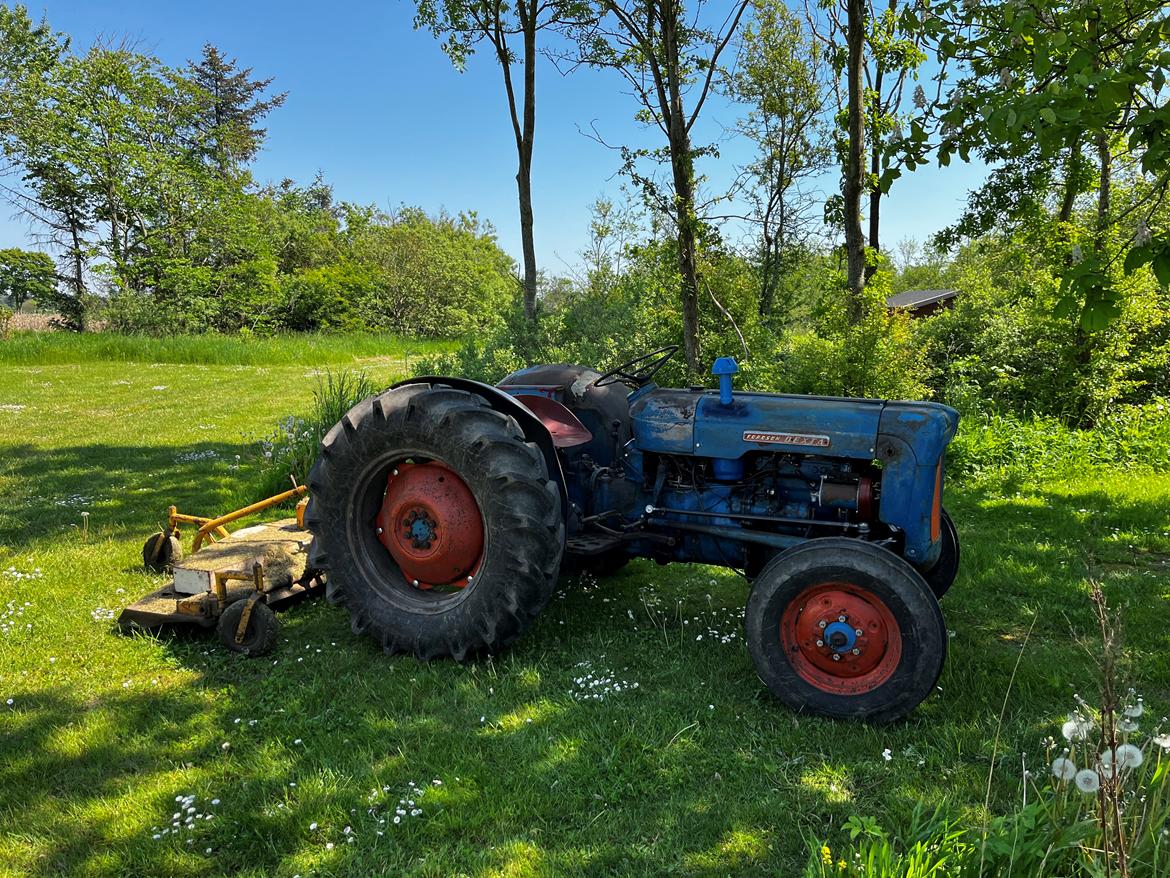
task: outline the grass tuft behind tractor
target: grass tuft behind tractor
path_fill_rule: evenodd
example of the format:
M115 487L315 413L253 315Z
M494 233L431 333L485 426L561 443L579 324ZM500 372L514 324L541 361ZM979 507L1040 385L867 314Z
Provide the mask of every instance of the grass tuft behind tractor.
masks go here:
M348 607L355 633L372 635L388 653L410 652L423 661L448 656L460 661L504 648L522 634L548 602L563 564L610 573L633 557L712 564L739 570L752 583L746 606L746 638L758 675L778 698L793 708L835 717L887 721L906 715L933 690L945 660L947 635L938 602L959 570L959 536L942 506L945 451L957 428L957 412L939 404L735 392L736 361L721 357L712 368L720 389L661 389L652 378L678 348L667 346L602 374L582 366L548 365L518 370L495 387L459 378L427 377L408 380L356 405L327 433L309 480L310 567L326 572L328 597Z

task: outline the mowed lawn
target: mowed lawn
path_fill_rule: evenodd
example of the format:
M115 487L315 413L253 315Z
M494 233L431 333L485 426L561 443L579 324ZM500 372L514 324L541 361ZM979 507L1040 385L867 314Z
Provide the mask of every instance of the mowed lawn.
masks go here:
M211 633L158 638L119 635L110 616L162 580L140 570L140 546L172 502L189 511L213 513L247 497L257 469L254 443L283 416L307 410L319 367L91 362L0 366L0 875L545 875L590 874L791 875L803 868L810 838L836 838L849 815L874 815L890 826L917 805L949 800L979 816L994 751L993 811L1017 801L1022 757L1040 769L1043 738L1057 734L1076 694L1095 690L1088 580L1096 576L1123 611L1135 685L1158 716L1170 707L1170 479L1138 472L1092 472L1069 481L953 485L947 501L963 538L963 571L944 604L951 652L938 691L906 722L878 729L795 715L775 703L755 677L741 634L746 584L734 574L707 568L636 563L606 582L569 580L527 636L506 654L464 666L388 657L351 633L345 611L321 601L288 610L275 656L254 660L225 652ZM388 384L403 367L391 359L370 361L370 373ZM1017 660L1019 665L995 747L1001 707Z

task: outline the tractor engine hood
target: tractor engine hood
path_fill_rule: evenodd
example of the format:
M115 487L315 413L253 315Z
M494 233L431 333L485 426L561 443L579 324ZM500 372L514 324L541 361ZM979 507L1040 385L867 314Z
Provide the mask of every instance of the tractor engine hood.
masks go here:
M915 465L935 465L957 429L958 413L943 404L736 392L729 404L723 404L715 391L654 388L632 395L631 408L634 435L640 450L668 454L682 454L733 460L753 451L790 453L868 460L890 456L886 449L913 456Z

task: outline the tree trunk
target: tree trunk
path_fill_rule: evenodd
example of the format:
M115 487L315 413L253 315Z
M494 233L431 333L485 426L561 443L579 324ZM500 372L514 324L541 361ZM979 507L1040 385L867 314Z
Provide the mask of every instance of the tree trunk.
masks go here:
M880 202L882 195L880 187L874 184L870 191L868 219L869 228L868 245L875 253L880 250L879 230L880 226ZM870 145L870 174L875 181L880 178L880 166L881 154L880 143L875 132ZM878 101L881 101L884 72L879 61L874 78L874 88ZM872 277L877 268L876 264L866 266L865 273L866 283ZM876 128L876 118L880 111L880 107L875 107L874 111ZM896 4L892 1L889 8L894 9Z
M1097 216L1097 226L1095 240L1095 247L1099 252L1103 252L1106 244L1106 235L1110 222L1111 203L1112 157L1108 134L1103 131L1096 136L1096 145L1099 161L1099 178Z
M847 0L847 83L848 99L846 164L843 183L844 219L847 262L847 285L849 292L848 318L851 325L857 325L863 317L862 299L866 278L865 241L862 232L860 207L864 181L864 91L862 75L865 35L864 29L865 9L864 0Z
M1077 137L1070 146L1068 159L1066 164L1063 196L1058 216L1061 223L1067 223L1071 221L1073 210L1078 192L1079 177L1078 162L1081 138Z
M680 160L673 161L676 198L676 220L678 227L678 259L681 282L681 302L684 355L689 369L697 373L702 368L698 324L699 320L698 299L699 283L696 256L696 242L694 208L693 173L689 152L689 139L684 133L684 144Z
M702 369L699 329L699 283L696 253L696 220L694 206L694 173L690 139L682 104L682 89L678 36L680 9L673 0L668 0L662 7L663 48L669 97L668 130L675 197L675 206L678 240L678 255L684 355L688 368L696 373Z
M526 318L533 322L536 318L537 286L537 268L534 240L531 183L531 171L534 137L535 115L535 65L537 61L536 33L538 8L536 0L521 0L517 7L524 34L524 82L522 131L519 144L519 166L517 175L524 268L524 309Z
M871 190L869 197L868 226L869 224L868 245L875 252L880 250L879 230L880 226L880 201L883 194L877 186ZM879 151L876 146L872 149L871 162L871 173L876 177L879 173ZM872 265L867 265L865 271L865 278L867 283L877 269L876 263Z

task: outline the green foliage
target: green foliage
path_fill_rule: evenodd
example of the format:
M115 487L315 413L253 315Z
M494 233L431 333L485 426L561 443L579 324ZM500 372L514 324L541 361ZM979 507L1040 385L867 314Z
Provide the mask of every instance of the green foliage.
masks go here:
M851 816L843 825L849 839L835 853L828 844L810 842L811 852L804 874L808 878L944 878L965 873L962 868L970 859L973 848L969 833L960 825L960 821L942 805L929 812L920 804L912 811L905 833L893 835L871 817Z
M996 410L1024 415L1051 415L1073 425L1087 426L1105 417L1118 404L1143 402L1154 396L1170 394L1170 296L1145 269L1117 279L1114 288L1120 293L1120 315L1107 327L1090 335L1083 332L1078 316L1057 308L1062 294L1057 252L1063 247L1042 233L1001 239L990 237L964 248L946 272L946 282L960 291L951 308L914 324L929 353L932 373L931 383L940 397L966 411Z
M932 394L927 382L926 345L914 331L907 314L887 308L885 302L888 293L887 276L878 273L864 289L860 322L852 323L847 319L846 294L839 276L827 286L817 307L814 321L807 327L793 330L782 336L765 384L768 388L786 392L825 395L912 399L928 399Z
M1170 400L1162 399L1139 405L1118 406L1091 430L1071 429L1057 418L1042 416L1023 418L1015 415L965 412L960 422L959 432L948 451L948 470L960 477L1010 475L1027 478L1048 475L1068 475L1102 465L1170 472Z
M943 57L964 59L965 75L936 110L943 127L938 156L944 166L956 153L966 161L974 150L989 159L1017 163L1045 172L1062 157L1067 164L1066 190L1073 197L1093 181L1076 171L1083 162L1082 150L1092 149L1099 164L1097 235L1111 235L1122 214L1110 208L1109 171L1116 155L1140 167L1147 196L1129 212L1131 222L1141 218L1140 231L1128 226L1108 249L1099 238L1091 255L1070 261L1058 271L1063 281L1061 307L1067 313L1077 312L1086 331L1100 330L1122 314L1110 264L1124 260L1129 268L1152 261L1170 278L1170 237L1151 220L1170 183L1165 171L1170 150L1166 137L1170 114L1164 91L1170 63L1165 47L1170 34L1170 17L1162 0L1057 5L1009 2L973 4L960 0L944 0L924 13L906 12L933 36ZM924 142L916 154L921 158L927 148Z
M13 308L17 310L27 301L50 301L56 289L56 273L52 259L47 253L9 248L0 250L0 296L7 297Z
M284 330L390 330L424 336L457 336L491 326L514 288L511 259L496 245L491 227L472 215L428 217L422 210L406 207L392 214L368 207L334 203L331 188L319 178L301 188L291 181L256 189L246 167L263 143L262 119L284 101L284 95L267 96L271 79L255 79L212 46L205 46L202 59L182 69L169 68L153 57L100 43L81 55L69 54L47 29L34 29L20 8L0 20L15 50L0 59L0 89L12 94L11 113L0 113L0 145L7 160L21 172L22 185L5 190L12 203L38 225L61 256L62 282L36 296L70 328L83 329L91 311L108 298L103 319L115 330L164 334L210 330L264 335Z
M736 255L710 253L701 265L706 300L699 316L707 368L716 356L734 355L741 366L740 386L746 389L839 395L921 398L929 395L924 353L905 315L887 310L881 279L870 286L861 323L850 326L843 312L845 294L839 273L825 266L806 279L820 288L811 320L778 329L758 314L757 274L750 262ZM593 275L590 285L562 298L556 307L544 312L535 327L514 314L499 331L466 341L456 354L420 361L415 374L461 374L494 383L512 370L536 363L571 362L602 369L667 344L681 344L682 325L677 296L678 273L673 242L652 242L630 249L626 271L619 276ZM692 374L678 356L655 379L666 387L711 380L705 370Z
M366 373L341 370L327 372L318 378L311 407L305 416L291 415L281 421L273 432L260 440L256 446L260 459L257 481L258 493L267 497L290 488L290 477L298 484L304 484L318 455L323 437L356 404L372 395L380 389Z

